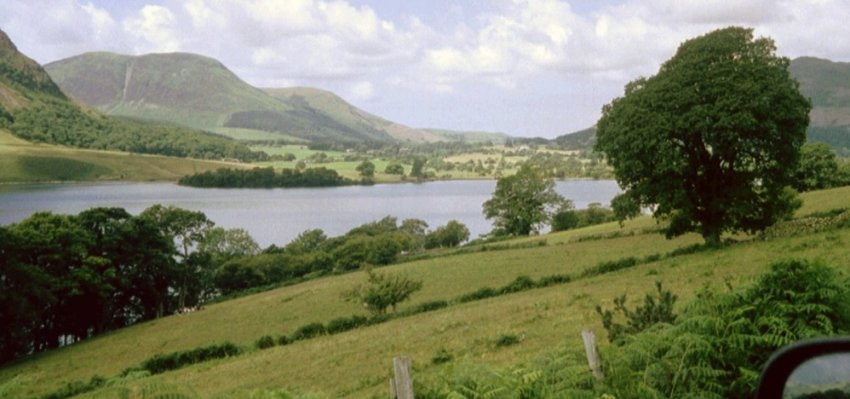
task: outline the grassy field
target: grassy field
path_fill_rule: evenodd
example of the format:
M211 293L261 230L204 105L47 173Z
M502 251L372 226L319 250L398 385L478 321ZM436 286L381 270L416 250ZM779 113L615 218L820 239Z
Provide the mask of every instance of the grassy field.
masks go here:
M362 161L343 161L345 155L351 155L344 152L311 150L305 145L286 145L284 146L252 146L251 149L257 151L263 151L271 155L282 155L289 153L294 154L297 160L286 162L281 161L258 163L259 166L272 166L276 168L295 168L296 163L300 160L307 160L309 167L324 167L335 170L341 175L348 178L359 179L359 174L355 169ZM476 172L453 170L435 172L437 179L473 180L486 179L495 179L492 174L482 175ZM382 173L391 160L374 158L370 160L376 167L375 181L379 183L388 183L404 181L401 176ZM486 161L490 159L500 160L501 154L485 154L478 151L444 158L448 162ZM307 158L318 153L325 153L329 158L333 158L334 162L318 163L310 163ZM528 157L506 157L506 161L514 163L525 161ZM410 172L412 165L408 163L402 163L406 174ZM517 168L506 168L503 174L513 174ZM505 148L498 146L494 149L501 151Z
M686 302L697 289L707 284L721 285L726 278L736 285L747 284L773 260L789 258L819 259L850 273L850 230L844 229L763 240L748 238L724 249L677 256L594 277L576 279L571 283L467 303L342 333L260 351L250 349L259 336L288 334L303 324L366 313L358 306L341 300L340 294L366 279L362 272L324 278L216 304L189 315L173 316L135 326L9 365L0 370L0 393L4 383L15 387L10 394L25 397L42 395L72 380L87 380L96 374L110 378L154 355L229 341L248 349L248 353L150 377L114 380L115 386L82 397L113 397L118 389L141 389L145 387L169 387L201 397L249 397L255 390L284 388L305 392L317 392L332 397L370 397L385 394L392 356L412 356L416 378L431 378L459 364L476 363L505 366L531 360L557 347L580 345L579 331L585 327L605 335L594 309L597 304L609 306L613 297L626 292L633 301L652 289L655 281L660 279ZM660 254L701 242L701 238L691 234L670 241L655 233L646 233L657 224L645 217L628 223L622 229L615 223L545 236L547 246L440 257L386 267L386 272L403 273L424 282L424 288L399 310L438 298L449 300L482 287L499 287L523 274L535 278L558 273L574 276L604 261ZM798 215L850 206L850 187L806 194L803 208ZM432 365L430 360L439 348L445 348L456 360L442 365ZM503 333L521 336L521 343L501 349L494 344ZM615 238L580 240L607 234L623 235Z
M0 129L0 182L74 181L115 180L147 181L176 180L185 175L226 167L245 167L240 164L149 155L133 154L109 151L100 151L79 149L43 144L34 144L20 139Z
M222 127L218 127L216 128L210 129L212 132L230 137L236 140L250 141L257 140L286 140L292 142L306 142L306 140L298 137L286 135L281 133L275 133L249 129Z
M341 176L352 179L360 179L360 175L356 168L363 161L344 161L345 156L352 155L339 151L329 151L311 150L305 145L286 145L284 146L252 146L251 149L255 151L263 151L271 155L283 155L289 153L293 154L297 158L293 161L279 161L258 163L257 166L272 166L277 169L285 168L294 169L299 161L305 160L308 168L323 167L337 171ZM397 182L401 181L401 177L397 175L390 175L383 173L386 167L391 162L383 159L372 159L371 161L375 166L376 173L375 180L380 183ZM308 158L322 152L335 161L332 162L312 163ZM410 164L403 164L406 173L409 173L411 166Z

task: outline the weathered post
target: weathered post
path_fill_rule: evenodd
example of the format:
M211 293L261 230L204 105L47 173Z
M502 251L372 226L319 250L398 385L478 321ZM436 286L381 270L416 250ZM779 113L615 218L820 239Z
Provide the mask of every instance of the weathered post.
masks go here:
M601 363L596 345L595 334L590 330L582 330L582 337L587 357L588 363L594 377L600 381L604 379Z
M411 359L406 357L395 357L393 361L394 376L390 381L390 387L391 399L414 399L413 382L411 372Z

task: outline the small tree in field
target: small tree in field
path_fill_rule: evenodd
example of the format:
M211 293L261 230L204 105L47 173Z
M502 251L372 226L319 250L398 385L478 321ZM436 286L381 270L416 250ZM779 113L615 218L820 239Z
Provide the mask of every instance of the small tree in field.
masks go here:
M422 288L422 281L413 280L401 275L380 274L368 267L366 271L368 279L366 285L361 285L356 287L350 291L345 292L343 296L346 300L351 302L362 303L366 309L375 314L385 314L388 308L392 308L393 312L395 312L397 304L410 298L411 295Z
M801 153L799 165L794 174L795 181L793 186L799 191L808 191L828 188L841 185L842 181L836 156L828 145L823 143L816 143L812 144L804 144L801 148Z
M428 249L440 247L455 247L468 240L470 235L469 229L463 224L455 220L451 220L444 226L440 226L425 236L425 248Z
M367 160L363 160L356 168L356 171L358 171L364 183L369 183L373 181L376 169L375 165L371 162Z
M788 59L776 55L774 42L767 38L754 38L751 29L730 26L684 42L673 57L662 65L657 75L632 81L626 87L624 96L605 106L598 124L596 150L604 154L624 192L611 202L619 219L636 216L642 208L653 209L655 217L670 220L666 233L669 238L691 231L700 233L707 243L718 243L723 232L753 232L761 230L790 215L799 204L791 185L801 146L805 140L811 105L799 92L797 82L790 76Z
M515 236L528 235L546 225L557 209L562 208L571 204L554 190L554 179L543 177L539 171L528 165L523 165L516 174L500 178L497 182L496 188L491 199L483 203L483 211L486 219L493 219L495 235Z

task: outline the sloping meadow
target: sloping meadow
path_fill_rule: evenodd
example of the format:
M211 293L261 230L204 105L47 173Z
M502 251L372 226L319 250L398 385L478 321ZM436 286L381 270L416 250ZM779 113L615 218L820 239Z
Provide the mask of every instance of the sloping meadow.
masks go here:
M178 391L187 397L245 397L278 389L321 394L330 397L367 397L385 395L393 356L410 356L413 360L415 380L434 379L464 364L485 364L499 368L529 361L561 348L580 348L580 331L588 327L604 338L605 333L595 309L596 305L610 306L612 299L625 293L629 304L636 303L660 280L685 303L704 285L747 285L773 261L790 258L818 260L847 272L850 267L850 230L845 226L814 231L792 230L772 238L738 237L738 242L717 249L701 248L701 238L691 235L669 240L651 230L654 223L639 219L622 229L616 224L545 236L548 244L529 248L474 252L434 258L381 268L384 273L401 273L424 282L424 288L399 307L399 314L427 302L446 301L448 306L330 335L325 335L260 350L253 345L260 337L289 335L302 326L367 313L360 305L344 301L340 294L366 280L362 272L329 277L219 303L190 314L172 316L111 333L9 365L0 371L0 391L16 396L37 397L53 392L73 381L89 381L97 375L106 381L82 397L111 397L120 392L140 392L145 387ZM242 349L238 355L212 360L155 375L143 372L125 372L156 355L188 350L229 341ZM800 216L850 206L850 188L807 194ZM545 287L531 287L471 301L458 301L463 296L489 286L497 291L524 276L536 282L554 275L570 277Z

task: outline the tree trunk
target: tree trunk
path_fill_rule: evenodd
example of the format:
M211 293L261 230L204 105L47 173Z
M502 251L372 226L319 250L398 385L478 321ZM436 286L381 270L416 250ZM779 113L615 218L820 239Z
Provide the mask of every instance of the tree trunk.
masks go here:
M721 244L721 233L719 229L705 229L703 233L703 237L706 245L712 247L717 246Z

